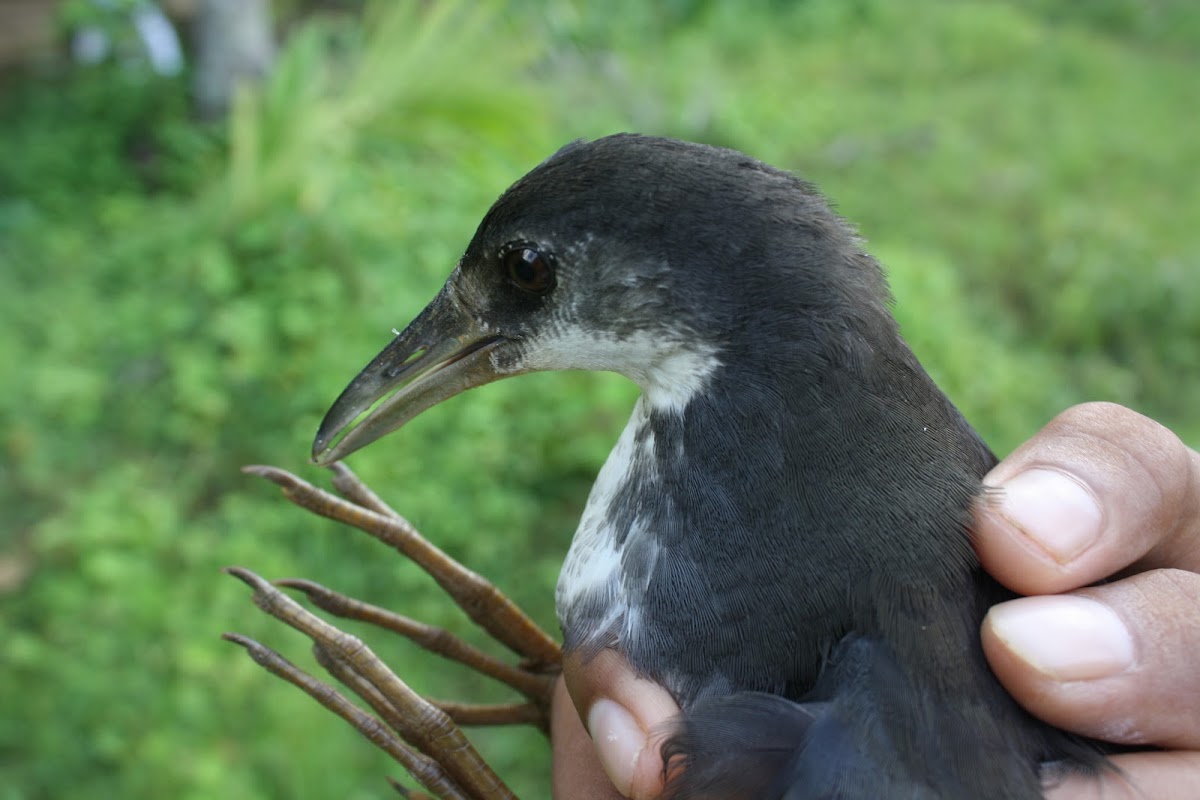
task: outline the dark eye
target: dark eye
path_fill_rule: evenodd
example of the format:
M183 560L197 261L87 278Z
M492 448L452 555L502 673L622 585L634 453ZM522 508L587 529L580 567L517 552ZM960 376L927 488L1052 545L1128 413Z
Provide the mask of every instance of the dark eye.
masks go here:
M509 279L514 285L523 290L535 294L545 294L554 288L555 281L554 270L548 255L533 247L527 246L518 246L508 251L502 256L504 268Z

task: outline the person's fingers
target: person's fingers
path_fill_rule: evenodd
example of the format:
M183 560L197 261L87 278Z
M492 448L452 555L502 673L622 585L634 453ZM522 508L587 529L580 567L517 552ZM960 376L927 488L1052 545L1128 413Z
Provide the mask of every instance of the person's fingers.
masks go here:
M1191 668L1200 647L1200 523L1200 456L1159 424L1119 406L1099 403L1070 408L995 468L984 480L990 488L976 511L976 549L987 572L1024 595L1063 592L1121 573L1132 577L1065 596L1023 598L996 606L984 621L982 636L989 663L1007 689L1033 714L1065 729L1118 743L1151 744L1180 750L1123 754L1111 758L1121 771L1072 777L1048 790L1050 800L1115 800L1152 797L1163 800L1200 797L1200 671Z
M1048 788L1044 793L1045 800L1193 800L1200 797L1200 752L1188 751L1148 752L1113 755L1109 760L1121 771L1117 772L1104 772L1096 776L1074 775Z
M1140 414L1110 403L1091 403L1068 409L991 471L983 481L988 488L976 511L975 546L984 567L992 576L1021 595L1057 593L1087 585L1134 565L1140 570L1166 566L1200 572L1200 455L1184 445L1171 431Z
M637 676L622 655L611 649L604 649L585 663L576 655L567 657L563 666L565 683L578 714L591 737L597 760L610 781L622 795L638 800L656 797L662 792L664 772L660 752L667 721L679 713L678 705L664 688ZM556 741L555 775L556 797L586 797L571 765L563 765L560 780L558 745ZM594 770L588 765L588 771L580 780L594 780Z
M1008 691L1030 712L1056 726L1094 738L1117 743L1192 750L1200 749L1200 669L1196 668L1200 644L1200 575L1182 570L1157 569L1113 583L1084 589L1070 595L1019 598L993 607L985 619L982 632L984 650L993 669Z

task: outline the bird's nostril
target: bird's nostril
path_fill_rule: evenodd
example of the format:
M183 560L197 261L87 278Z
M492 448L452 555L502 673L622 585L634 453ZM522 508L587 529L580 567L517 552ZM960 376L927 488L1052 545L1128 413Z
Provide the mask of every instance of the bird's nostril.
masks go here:
M428 346L421 346L407 357L403 362L389 367L384 372L385 379L390 380L398 376L408 367L424 356L428 351Z
M428 346L422 345L406 358L404 362L399 366L405 366L423 357L428 350Z

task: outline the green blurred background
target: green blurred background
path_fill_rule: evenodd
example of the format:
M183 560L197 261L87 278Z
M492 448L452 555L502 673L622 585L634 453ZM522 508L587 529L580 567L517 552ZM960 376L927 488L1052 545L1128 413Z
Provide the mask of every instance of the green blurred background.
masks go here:
M0 84L0 561L0 798L358 798L390 796L381 776L400 771L310 699L265 674L218 635L229 628L258 637L311 668L304 638L263 617L219 566L242 563L270 577L303 576L479 639L430 581L376 542L290 507L270 485L240 475L243 463L270 462L324 480L305 460L319 418L346 382L435 293L497 193L567 140L630 129L732 146L816 180L889 268L904 331L932 373L1002 455L1068 405L1101 398L1128 404L1200 443L1200 132L1200 6L1187 0L842 1L630 0L549 3L382 3L361 13L301 14L290 22L278 63L261 92L242 94L226 121L199 123L190 114L186 78L161 79L127 59L87 68L60 65L8 73ZM625 419L635 392L615 375L557 374L491 385L426 413L398 435L352 458L356 470L432 539L501 586L553 630L552 585L591 480ZM507 693L378 633L367 639L421 692L502 701ZM531 730L479 733L482 750L524 798L549 796L544 741Z

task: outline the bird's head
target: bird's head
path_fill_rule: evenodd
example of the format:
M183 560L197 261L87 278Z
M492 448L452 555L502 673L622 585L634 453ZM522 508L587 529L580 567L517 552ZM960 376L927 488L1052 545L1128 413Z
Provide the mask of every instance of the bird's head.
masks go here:
M615 371L637 382L653 407L680 410L760 322L841 304L837 298L857 285L882 310L886 293L878 268L860 252L853 234L808 183L734 151L664 139L624 134L566 146L507 190L489 210L455 269L437 296L345 389L324 418L312 448L317 463L332 463L391 432L431 406L470 388L531 371L574 369ZM784 275L770 266L791 264ZM371 410L357 426L347 428L366 411Z

